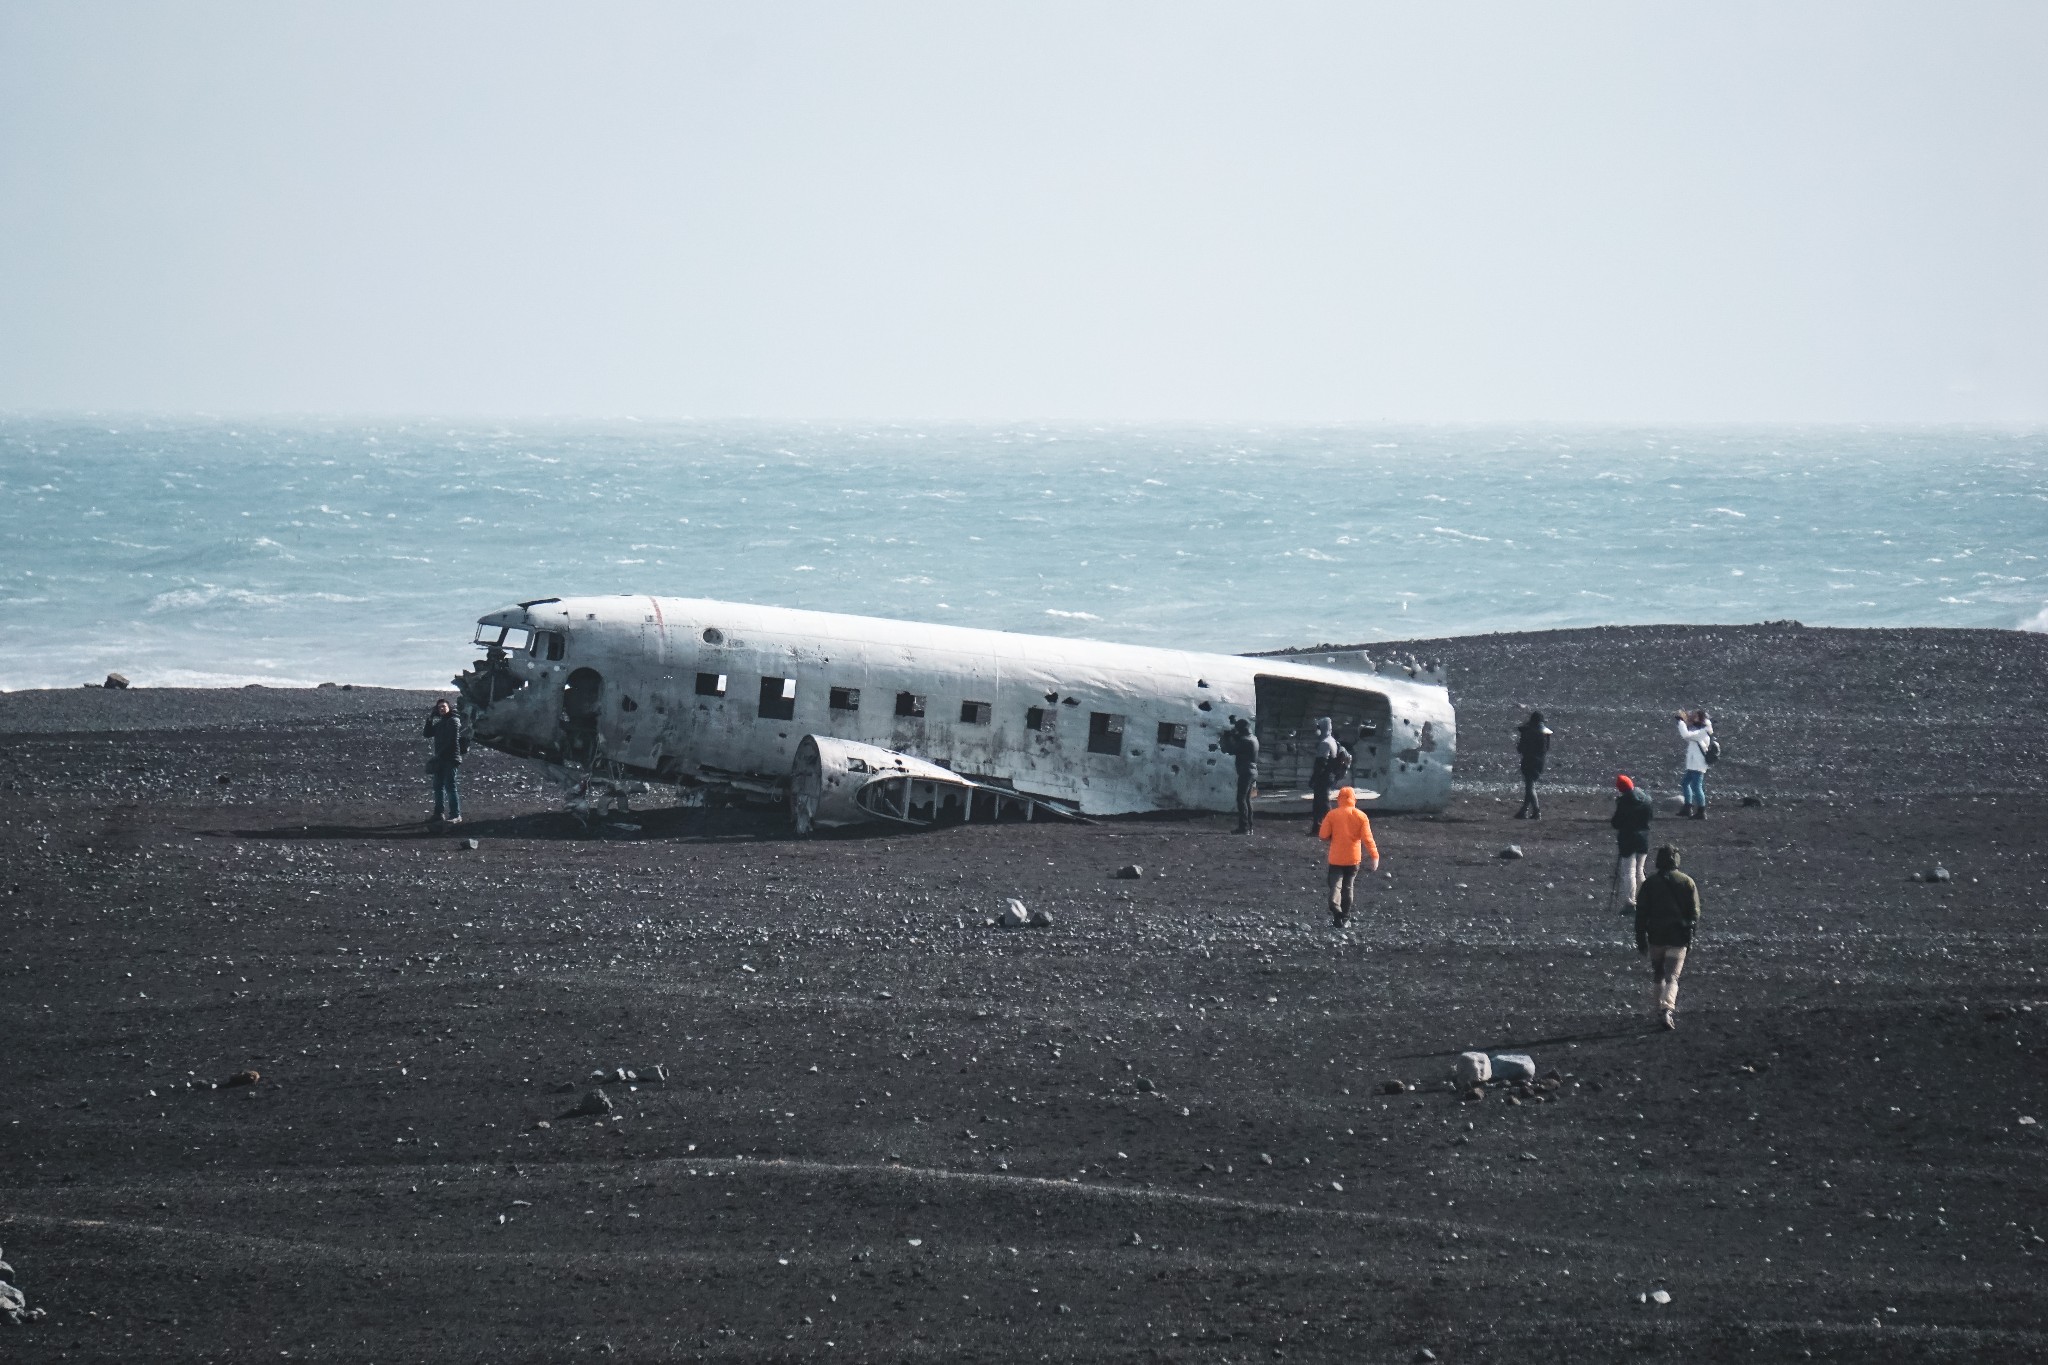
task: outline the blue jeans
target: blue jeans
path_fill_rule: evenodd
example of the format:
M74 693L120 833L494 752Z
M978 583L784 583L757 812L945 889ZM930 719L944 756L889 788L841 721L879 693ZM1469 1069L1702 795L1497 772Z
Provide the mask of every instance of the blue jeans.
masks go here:
M1682 784L1683 799L1688 804L1704 809L1707 803L1704 784L1705 772L1698 770L1688 770L1683 773Z
M460 820L460 803L457 782L458 764L446 761L436 761L433 773L434 815L438 820L445 813L448 818Z

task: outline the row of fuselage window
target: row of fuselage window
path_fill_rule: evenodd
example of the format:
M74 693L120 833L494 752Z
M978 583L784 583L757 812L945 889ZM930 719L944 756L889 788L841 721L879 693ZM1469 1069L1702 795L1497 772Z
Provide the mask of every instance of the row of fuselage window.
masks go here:
M766 720L793 720L797 694L797 679L764 675L760 681L757 717ZM1115 713L1090 712L1088 751L1105 754L1122 754L1129 718ZM927 716L928 696L901 690L895 694L894 715L900 719L923 719ZM993 723L993 703L963 699L959 708L959 724L984 727ZM1026 709L1025 729L1044 734L1056 733L1057 707L1050 705ZM861 689L835 686L830 688L829 710L840 713L858 713L861 708ZM1158 723L1154 743L1166 747L1185 748L1188 741L1188 724L1163 721ZM695 692L699 697L726 697L728 690L727 674L697 673Z

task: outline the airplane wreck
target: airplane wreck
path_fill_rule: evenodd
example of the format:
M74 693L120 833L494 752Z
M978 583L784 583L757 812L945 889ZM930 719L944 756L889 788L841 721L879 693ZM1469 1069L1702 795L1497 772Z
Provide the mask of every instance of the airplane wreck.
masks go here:
M1435 811L1448 800L1455 752L1455 718L1441 666L1344 650L1261 657L1209 654L696 599L617 596L537 599L484 614L473 639L483 656L455 680L476 743L548 766L585 814L654 787L674 788L683 804L734 796L785 803L797 831L874 822L915 828L978 821L1234 809L1234 763L1217 741L1239 715L1251 720L1261 745L1260 790L1265 802L1307 798L1317 717L1328 716L1355 757L1350 780L1368 810Z

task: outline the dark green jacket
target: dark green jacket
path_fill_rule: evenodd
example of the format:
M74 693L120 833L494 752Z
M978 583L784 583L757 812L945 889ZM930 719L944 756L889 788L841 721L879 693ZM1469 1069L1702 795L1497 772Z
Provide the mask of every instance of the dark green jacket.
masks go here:
M1701 898L1696 883L1682 871L1658 871L1645 878L1636 896L1635 936L1638 950L1642 951L1651 945L1667 947L1690 947L1694 928L1701 916Z

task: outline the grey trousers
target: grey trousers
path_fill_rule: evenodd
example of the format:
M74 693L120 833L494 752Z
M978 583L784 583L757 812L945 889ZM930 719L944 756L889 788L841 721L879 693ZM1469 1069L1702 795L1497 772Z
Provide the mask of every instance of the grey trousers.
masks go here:
M1334 914L1348 916L1354 908L1355 898L1355 885L1360 869L1360 864L1345 865L1331 864L1328 868L1328 895L1329 907Z

